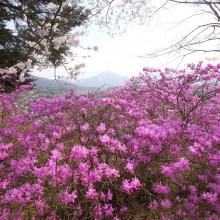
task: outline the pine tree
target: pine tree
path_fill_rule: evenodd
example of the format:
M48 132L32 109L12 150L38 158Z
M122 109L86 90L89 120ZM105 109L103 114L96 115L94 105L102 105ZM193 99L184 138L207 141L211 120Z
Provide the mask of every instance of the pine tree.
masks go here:
M70 38L72 29L81 25L86 22L86 21L90 12L83 7L72 3L75 1L68 2L65 0L2 0L0 4L0 69L6 69L15 66L16 64L25 62L29 59L32 60L32 64L35 65L39 64L43 60L47 66L57 67L63 64L66 60L67 55L69 55L71 45L66 39ZM15 87L16 81L23 70L16 67L17 74L15 74L7 80L3 78L8 74L0 74L0 84L4 89L8 90ZM61 38L61 42L56 42Z

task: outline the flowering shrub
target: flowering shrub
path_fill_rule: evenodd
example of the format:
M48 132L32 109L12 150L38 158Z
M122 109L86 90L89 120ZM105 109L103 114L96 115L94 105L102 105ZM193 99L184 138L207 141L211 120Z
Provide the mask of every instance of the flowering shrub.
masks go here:
M96 98L94 94L90 94L86 97L77 95L71 92L64 96L56 97L51 100L44 98L29 102L29 107L23 111L16 102L19 91L14 94L4 94L0 95L0 202L0 219L142 219L199 219L216 220L220 218L220 113L220 65L215 66L209 65L203 68L201 62L197 65L189 65L188 69L179 71L171 69L162 70L145 68L141 75L133 79L125 86L113 91L105 93L103 98Z

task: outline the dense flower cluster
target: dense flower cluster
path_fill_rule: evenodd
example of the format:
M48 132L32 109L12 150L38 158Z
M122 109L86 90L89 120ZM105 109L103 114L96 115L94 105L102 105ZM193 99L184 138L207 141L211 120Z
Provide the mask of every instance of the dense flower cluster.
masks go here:
M97 98L94 94L90 94L86 97L71 93L51 99L42 98L29 102L28 108L22 110L17 100L21 89L13 94L0 94L0 215L0 219L112 219L161 219L165 220L180 219L199 219L216 220L220 218L220 113L220 65L215 66L209 65L205 67L200 63L196 65L189 65L188 69L179 71L168 68L164 70L145 68L142 74L128 82L126 86L103 94L102 98Z

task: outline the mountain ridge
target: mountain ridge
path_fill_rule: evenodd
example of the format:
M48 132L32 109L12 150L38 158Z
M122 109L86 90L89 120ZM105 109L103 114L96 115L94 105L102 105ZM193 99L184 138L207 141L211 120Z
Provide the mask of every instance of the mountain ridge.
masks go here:
M73 81L73 85L81 86L86 87L96 87L100 88L103 87L107 88L114 87L118 87L124 85L125 85L126 81L128 81L129 78L118 74L107 71L106 71L93 76L86 78L81 79L74 82Z
M74 81L62 79L49 79L32 75L30 77L34 79L34 83L36 84L35 88L38 89L41 94L49 94L57 95L62 94L71 90L74 90L76 93L81 94L86 94L89 92L93 92L114 88L116 88L125 84L125 82L129 79L128 77L124 77L117 74L106 71L105 71L94 76L78 80L79 81Z

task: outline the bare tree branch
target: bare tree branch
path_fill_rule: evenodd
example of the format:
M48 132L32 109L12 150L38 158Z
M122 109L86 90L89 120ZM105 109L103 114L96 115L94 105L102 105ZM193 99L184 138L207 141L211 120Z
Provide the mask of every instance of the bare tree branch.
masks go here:
M203 1L205 2L197 1L183 1L173 0L169 0L172 2L184 4L188 4L201 5L206 5L207 3L208 2ZM220 4L219 1L215 1L213 2L211 1L208 3L212 4Z
M204 3L208 5L217 18L218 20L219 21L220 21L220 17L217 11L214 9L213 5L214 4L205 0L203 0ZM220 4L220 3L219 2L219 4Z

